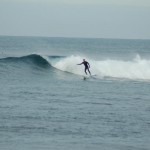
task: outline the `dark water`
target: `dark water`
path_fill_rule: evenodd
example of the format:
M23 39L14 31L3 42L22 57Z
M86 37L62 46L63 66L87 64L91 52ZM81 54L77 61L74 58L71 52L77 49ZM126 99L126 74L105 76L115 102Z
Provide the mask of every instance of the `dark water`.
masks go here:
M94 39L53 38L39 37L7 37L1 36L0 39L0 129L0 148L4 150L47 150L51 149L58 150L64 150L68 149L73 150L97 150L101 149L105 150L149 150L150 146L150 102L149 98L150 84L150 40L126 40ZM88 78L83 81L84 71L84 67L75 64L82 62L83 57L87 59L91 65L91 73L97 75L93 78Z

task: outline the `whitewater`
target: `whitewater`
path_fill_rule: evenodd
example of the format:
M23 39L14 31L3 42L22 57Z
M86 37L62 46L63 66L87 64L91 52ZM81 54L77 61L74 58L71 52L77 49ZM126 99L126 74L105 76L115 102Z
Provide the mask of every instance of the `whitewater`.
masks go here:
M69 38L35 37L0 36L0 148L6 150L47 150L51 149L56 150L97 150L101 149L112 150L149 150L150 144L150 119L149 115L150 111L150 55L150 40L108 39ZM90 64L90 69L91 73L97 75L93 78L83 80L85 75L83 65L76 65L83 61L85 58Z
M52 65L52 66L62 71L68 72L79 75L84 75L84 67L80 67L76 65L81 62L82 62L83 59L85 59L89 61L91 65L91 67L90 69L92 73L97 75L98 78L102 78L106 77L122 79L142 80L149 80L150 78L150 60L146 59L142 59L138 54L131 60L126 61L122 60L115 60L111 59L101 60L95 60L85 57L78 56L74 56L74 55L66 57L56 61L54 60L50 60L50 58L42 56Z

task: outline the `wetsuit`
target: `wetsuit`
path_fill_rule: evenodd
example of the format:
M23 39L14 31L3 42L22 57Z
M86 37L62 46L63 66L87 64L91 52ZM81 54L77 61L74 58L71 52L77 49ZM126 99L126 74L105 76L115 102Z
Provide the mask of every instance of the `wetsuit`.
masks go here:
M87 75L87 71L86 73L87 69L90 75L91 75L89 68L90 66L88 62L86 61L84 61L80 64L84 64L85 68L85 72Z

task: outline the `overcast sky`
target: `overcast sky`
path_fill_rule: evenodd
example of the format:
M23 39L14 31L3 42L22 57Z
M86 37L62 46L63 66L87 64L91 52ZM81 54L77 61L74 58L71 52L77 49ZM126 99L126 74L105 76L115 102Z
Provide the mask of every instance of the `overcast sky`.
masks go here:
M0 0L0 35L8 35L31 36L38 36L61 37L77 37L100 38L123 38L146 39L150 39L150 0Z

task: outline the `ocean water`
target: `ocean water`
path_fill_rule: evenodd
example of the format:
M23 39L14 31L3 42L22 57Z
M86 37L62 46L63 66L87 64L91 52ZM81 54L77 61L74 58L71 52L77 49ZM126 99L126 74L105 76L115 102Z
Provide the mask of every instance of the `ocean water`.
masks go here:
M3 150L92 150L150 150L150 40L131 40L109 39L95 39L73 38L59 38L37 37L24 37L0 36L0 149ZM85 79L84 66L77 64L82 62L83 58L87 60L91 66L90 71L97 76Z

